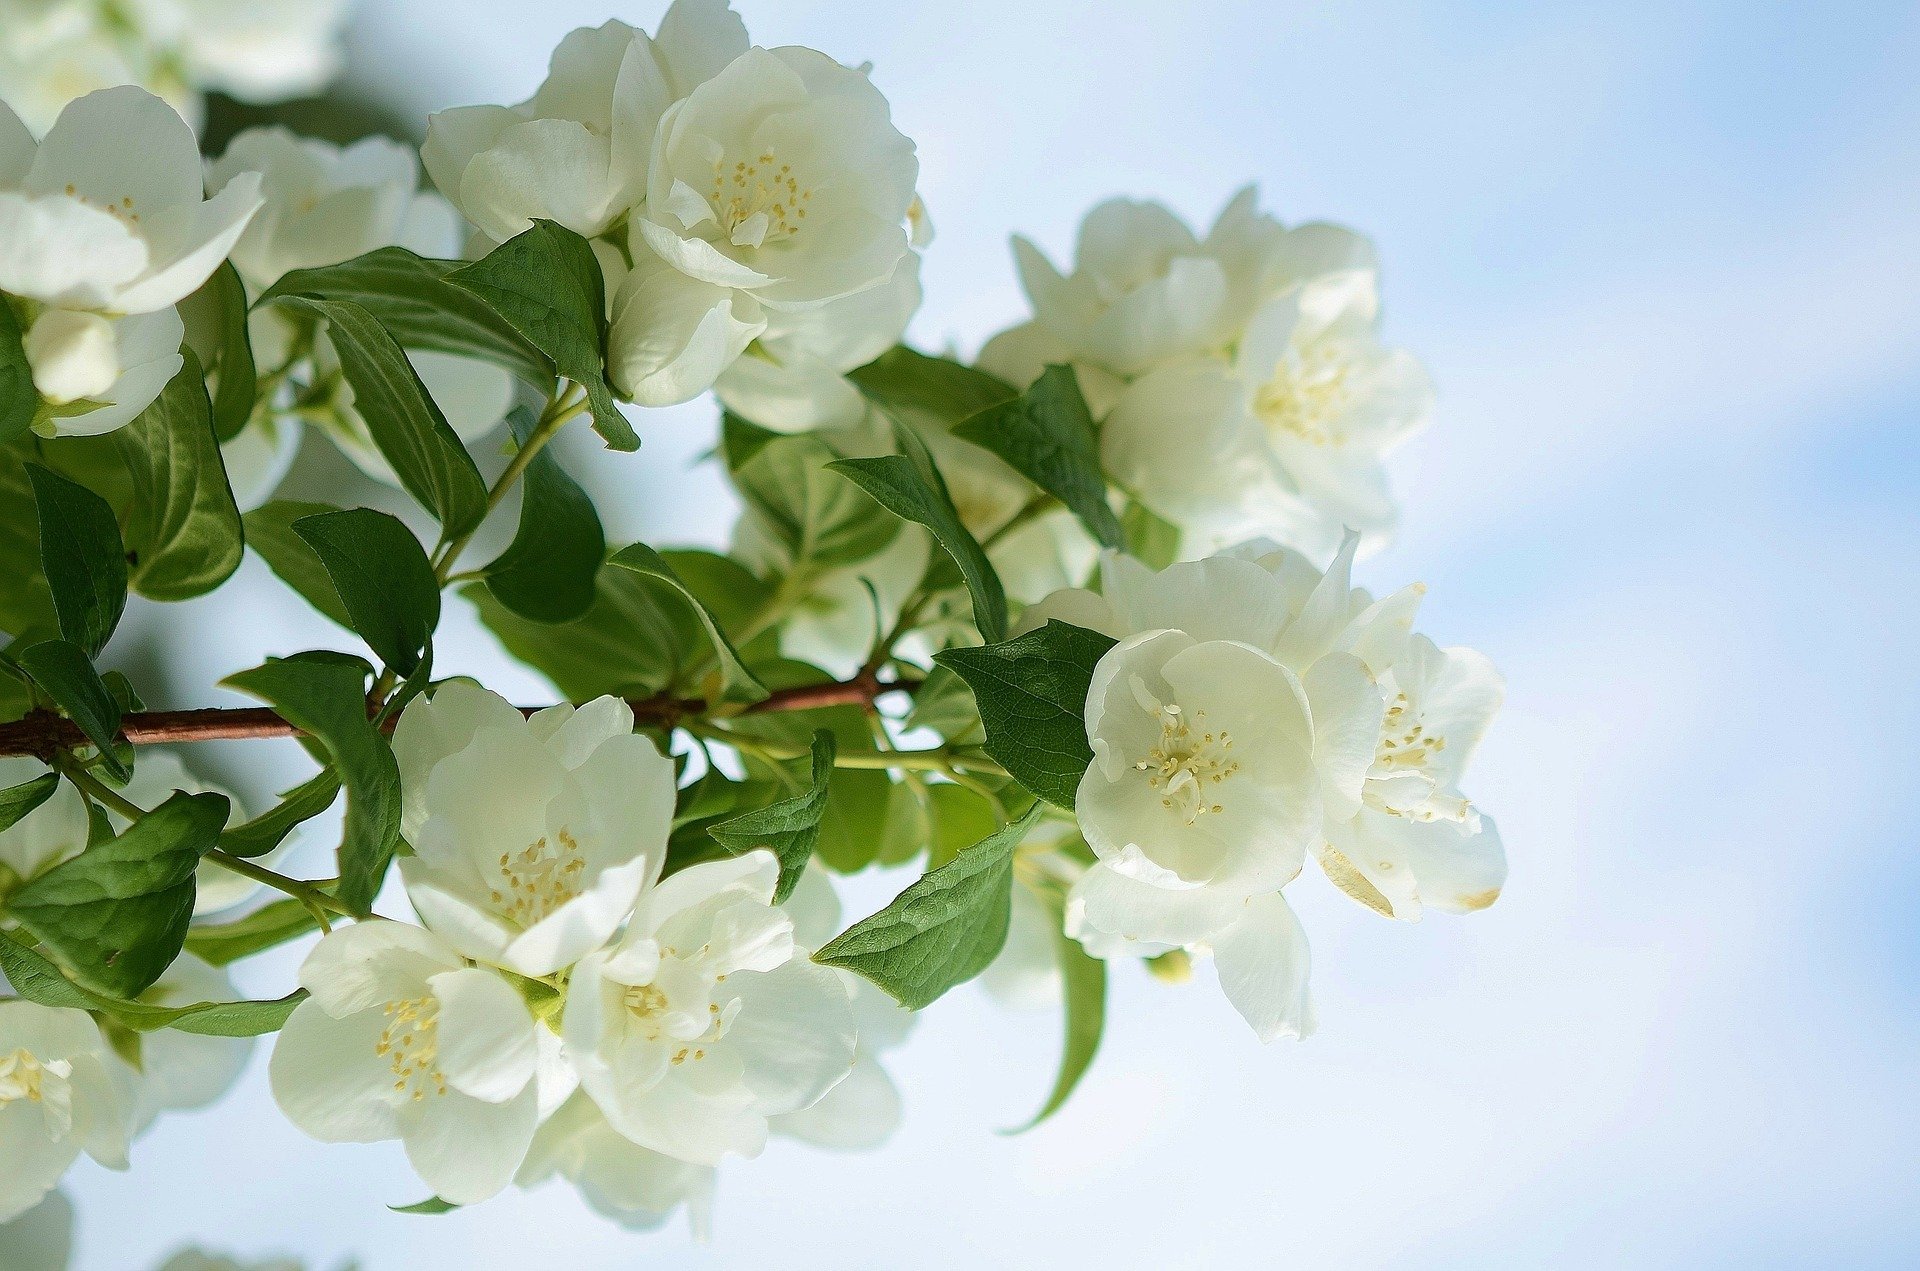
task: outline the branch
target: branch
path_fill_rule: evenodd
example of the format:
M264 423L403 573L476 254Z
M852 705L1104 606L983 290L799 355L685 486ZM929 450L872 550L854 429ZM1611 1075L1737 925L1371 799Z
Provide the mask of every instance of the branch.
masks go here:
M268 707L245 707L133 712L123 715L119 736L132 745L300 736L300 731ZM838 705L870 707L876 698L891 691L910 691L916 686L908 682L882 682L868 673L848 681L799 686L777 691L764 700L747 705L734 714L752 714L803 710ZM75 722L42 708L15 722L0 724L0 756L33 755L50 764L59 753L91 744ZM637 721L672 728L685 718L706 714L710 705L705 699L656 695L628 700ZM521 707L522 713L530 715L542 707ZM396 721L390 718L382 726L390 732Z

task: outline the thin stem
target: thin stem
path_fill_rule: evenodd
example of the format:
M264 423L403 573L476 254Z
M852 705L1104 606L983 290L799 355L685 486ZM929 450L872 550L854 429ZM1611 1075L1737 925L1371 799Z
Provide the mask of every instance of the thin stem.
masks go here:
M586 393L577 385L570 384L550 400L525 441L520 446L489 490L486 511L489 515L499 506L533 460L563 425L587 409ZM436 578L445 586L457 558L478 528L477 524L474 529L444 541L434 561Z
M140 807L95 777L78 763L64 757L54 765L78 788L95 802L100 803L118 813L128 821L137 821L147 815L147 810Z

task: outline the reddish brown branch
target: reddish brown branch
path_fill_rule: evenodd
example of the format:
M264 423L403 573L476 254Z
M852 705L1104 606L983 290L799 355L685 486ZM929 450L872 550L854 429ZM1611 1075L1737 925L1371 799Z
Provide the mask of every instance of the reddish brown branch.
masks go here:
M268 707L130 712L123 717L119 736L135 745L298 736L300 731ZM803 710L838 705L870 706L878 696L894 690L911 691L913 684L883 683L867 673L848 681L799 686L777 691L764 700L742 707L740 714ZM0 725L0 756L32 755L50 763L58 752L90 744L82 731L70 720L46 710L36 710L21 720ZM703 699L656 696L628 700L638 722L670 727L687 718L705 713L710 705ZM521 707L529 715L541 707Z

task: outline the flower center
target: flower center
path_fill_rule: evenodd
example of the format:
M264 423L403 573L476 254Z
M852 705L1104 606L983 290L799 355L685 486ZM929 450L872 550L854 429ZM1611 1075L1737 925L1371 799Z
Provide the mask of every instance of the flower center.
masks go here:
M387 1002L382 1009L388 1021L375 1048L375 1054L389 1060L394 1077L393 1090L416 1101L423 1100L427 1093L447 1094L447 1084L437 1065L437 1021L439 1006L437 999L428 996Z
M1254 411L1272 432L1288 434L1322 447L1338 442L1331 425L1346 408L1352 393L1349 362L1331 342L1319 341L1302 350L1291 351L1275 366L1273 375L1255 392Z
M1438 755L1446 748L1446 737L1430 731L1405 692L1398 692L1385 713L1381 737L1362 797L1377 810L1418 821L1461 820L1469 815L1470 805L1462 798L1442 797L1442 776L1432 771Z
M766 149L750 160L738 160L729 168L723 158L715 161L710 202L729 241L735 246L755 248L792 237L805 219L814 190L803 187L790 164L779 162L776 152Z
M48 1128L56 1137L63 1136L72 1125L71 1063L63 1060L42 1061L22 1047L8 1054L0 1056L0 1107L21 1100L41 1105L50 1124Z
M674 1046L670 1061L675 1066L706 1058L710 1046L724 1037L742 1006L738 997L717 1001L726 974L710 974L691 962L680 959L670 950L664 950L659 972L651 983L627 987L622 996L623 1004L648 1040Z
M1165 704L1154 708L1161 721L1161 739L1134 768L1146 774L1150 787L1161 792L1161 806L1180 812L1190 826L1203 815L1222 812L1222 804L1212 801L1213 788L1239 772L1239 763L1227 754L1234 742L1226 729L1208 729L1205 710L1194 711L1191 721L1177 704Z
M118 219L123 219L130 223L138 223L141 218L135 207L135 202L131 196L124 196L118 201L109 200L98 204L79 192L74 184L68 183L63 191L66 196L88 207L92 207Z
M587 867L578 842L564 827L551 836L542 836L517 853L501 853L498 862L499 883L489 891L492 902L503 908L505 915L523 927L529 927L578 896L580 877Z

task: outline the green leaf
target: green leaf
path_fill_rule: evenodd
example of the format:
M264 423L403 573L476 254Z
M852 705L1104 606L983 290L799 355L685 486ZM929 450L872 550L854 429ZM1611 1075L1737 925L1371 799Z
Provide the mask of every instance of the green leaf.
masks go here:
M432 565L412 532L393 515L363 508L309 515L294 522L292 529L319 557L357 632L384 664L402 676L411 675L429 646L441 615L440 587Z
M0 296L0 445L25 433L30 427L39 406L38 392L33 382L31 366L25 355L23 344L24 334L11 304Z
M932 837L927 868L937 868L956 858L968 846L991 834L998 825L996 810L985 798L971 790L955 784L942 783L929 786L932 820Z
M352 630L352 620L320 557L293 528L293 522L312 516L337 511L332 505L276 499L243 515L247 544L264 559L273 573L322 613L346 629Z
M402 1214L436 1216L446 1214L461 1208L458 1204L434 1196L412 1204L387 1207L393 1212Z
M913 693L911 707L905 721L907 728L930 728L949 743L977 745L983 737L977 704L972 689L952 670L936 664Z
M634 543L622 549L609 558L608 563L653 579L670 588L684 598L710 641L721 672L722 697L727 700L753 702L768 697L768 691L746 667L715 617L661 555L643 543Z
M569 623L553 624L530 621L506 609L482 584L465 587L460 594L477 606L483 623L514 657L546 676L567 700L586 701L603 694L642 698L664 689L672 680L690 645L679 626L666 611L653 583L633 571L606 566L599 571L594 603L585 615Z
M370 671L364 662L336 654L308 653L277 660L227 678L225 685L264 700L291 723L318 740L333 761L348 795L343 837L338 853L338 899L357 915L368 914L399 842L400 786L397 765L388 742L369 722L366 701L366 679Z
M57 621L41 559L36 505L26 468L36 451L30 441L0 447L0 629L17 637L31 633L50 635L57 631Z
M957 425L954 435L990 451L1069 508L1098 542L1111 549L1123 546L1123 530L1108 501L1093 421L1071 366L1050 366L1020 398L993 406Z
M869 558L885 549L900 534L900 522L827 469L841 455L815 435L758 436L762 431L729 415L723 424L723 440L733 477L755 532L778 549L785 571L807 580L834 568Z
M330 769L324 769L308 781L283 794L281 801L268 811L242 824L223 831L219 847L230 855L242 858L254 858L272 852L297 826L331 808L340 790L340 778Z
M986 733L985 750L1032 794L1071 811L1078 785L1092 758L1084 721L1087 698L1095 665L1115 643L1109 636L1057 621L1015 639L982 647L948 649L935 655L935 662L958 673L973 690Z
M239 919L216 925L190 927L185 942L185 949L214 966L224 966L287 942L318 929L318 923L312 912L299 899L287 898L269 904Z
M195 870L205 852L215 847L231 807L225 795L176 793L109 841L92 847L42 874L12 896L8 912L87 987L122 998L135 998L158 979L182 949L195 898Z
M212 402L212 422L215 435L222 442L232 439L245 427L253 411L258 385L248 326L249 308L243 282L230 260L217 269L195 298L215 308L219 339L216 363L217 383Z
M287 273L260 298L263 306L287 295L355 302L371 314L403 348L434 351L480 359L502 367L543 391L551 387L555 372L552 363L479 298L447 280L466 263L423 258L401 247L387 247L336 265Z
M813 854L827 802L836 749L834 734L822 728L813 735L811 755L812 783L805 793L733 818L709 828L712 837L735 856L764 847L773 851L780 863L780 877L774 897L775 904L784 902L792 893Z
M1159 517L1139 502L1128 505L1122 518L1127 552L1154 570L1164 569L1179 559L1182 532L1179 527Z
M1007 604L1002 584L983 550L962 522L944 483L920 437L906 426L896 424L895 433L903 454L863 459L845 459L828 465L851 479L878 502L899 517L926 526L953 559L967 585L973 605L975 624L985 639L994 643L1006 637Z
M529 463L521 480L522 502L516 535L505 551L485 568L488 587L504 607L534 622L561 623L581 617L593 604L596 578L607 550L602 524L589 496L560 466L550 445L539 451ZM524 446L537 420L524 406L507 417L516 440Z
M0 832L7 831L46 802L57 789L59 778L57 773L50 772L0 792Z
M813 960L859 973L912 1010L923 1009L951 988L980 974L1002 950L1010 923L1014 851L1039 815L1037 803L1018 819L960 853L953 861L924 875L879 912L854 925L823 947Z
M487 511L488 489L471 457L420 380L394 337L364 308L352 301L283 296L276 302L325 320L343 371L354 392L355 407L366 422L370 436L404 488L439 520L446 535L454 538L474 530Z
M99 653L110 638L126 605L128 570L124 545L112 507L96 493L38 464L28 462L26 469L35 497L40 539L41 563L51 591L61 634L91 658Z
M943 358L931 357L904 346L897 346L873 361L847 374L862 394L896 421L934 432L944 432L959 422L1020 395L1012 386L985 372Z
M594 428L613 450L637 450L640 440L609 394L605 378L604 353L607 331L605 284L601 267L585 238L551 221L535 220L531 228L495 248L488 255L448 276L448 281L484 301L532 345L551 358L560 375L582 386L588 393Z
M135 561L131 584L142 594L161 601L183 601L215 589L236 570L244 553L243 530L213 427L211 410L200 365L191 350L185 350L183 367L144 413L111 435L127 466L134 492L129 541Z
M1063 1050L1057 1076L1049 1096L1035 1117L1012 1132L1021 1133L1040 1125L1064 1105L1095 1058L1103 1033L1106 1004L1107 978L1106 963L1089 955L1079 941L1065 934L1063 913L1064 895L1049 896L1051 911L1051 932L1062 977L1064 1021Z
M0 969L21 996L42 1005L87 1010L108 1015L115 1022L140 1033L170 1027L179 1031L211 1036L248 1037L278 1030L307 993L303 988L284 998L267 1001L205 1002L169 1007L121 998L89 989L67 977L51 960L12 937L0 932Z
M100 751L104 765L115 778L124 781L131 775L131 765L121 753L116 740L122 717L122 709L80 646L66 640L45 640L17 653L18 666L73 720Z

